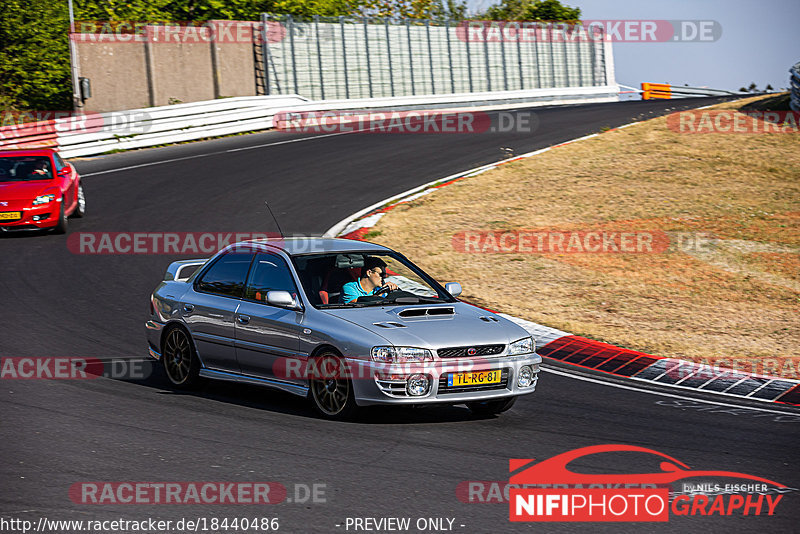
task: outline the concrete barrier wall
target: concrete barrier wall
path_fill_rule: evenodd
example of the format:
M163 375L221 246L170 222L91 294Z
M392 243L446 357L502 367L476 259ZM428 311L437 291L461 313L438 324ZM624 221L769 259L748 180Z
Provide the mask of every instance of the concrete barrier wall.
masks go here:
M178 103L203 101L217 98L256 95L256 83L253 44L251 39L214 41L210 28L198 28L196 39L187 39L178 32L170 33L167 26L147 26L140 38L122 39L117 35L73 34L79 58L79 76L90 78L93 96L85 101L85 112L101 112L169 105ZM258 31L259 22L210 21L210 24L234 24Z

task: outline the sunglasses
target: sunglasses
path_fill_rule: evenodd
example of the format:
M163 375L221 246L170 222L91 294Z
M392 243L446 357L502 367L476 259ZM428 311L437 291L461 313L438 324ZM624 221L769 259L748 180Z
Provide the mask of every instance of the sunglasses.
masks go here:
M387 275L385 271L379 271L373 270L373 272L377 272L382 279L386 278Z

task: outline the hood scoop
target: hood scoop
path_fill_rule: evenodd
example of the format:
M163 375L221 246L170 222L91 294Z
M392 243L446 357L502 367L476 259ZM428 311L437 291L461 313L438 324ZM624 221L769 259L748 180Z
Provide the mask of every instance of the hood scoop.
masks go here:
M382 322L372 323L376 326L384 328L407 328L407 326L403 324L396 322L386 321L388 322Z
M429 308L410 308L399 311L397 315L402 318L415 318L435 316L452 316L455 312L454 307L433 307Z

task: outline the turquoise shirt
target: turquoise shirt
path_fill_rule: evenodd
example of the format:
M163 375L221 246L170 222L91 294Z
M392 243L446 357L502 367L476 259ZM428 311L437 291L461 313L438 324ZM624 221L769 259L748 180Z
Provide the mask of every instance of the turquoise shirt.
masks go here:
M380 288L376 287L371 294L363 290L359 281L355 281L344 284L341 295L341 302L346 304L351 302L362 296L371 296Z

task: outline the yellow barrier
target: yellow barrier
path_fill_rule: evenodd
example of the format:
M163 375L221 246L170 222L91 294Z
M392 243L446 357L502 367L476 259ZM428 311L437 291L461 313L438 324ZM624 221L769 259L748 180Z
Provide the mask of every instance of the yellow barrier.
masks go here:
M654 99L671 99L671 84L663 84L642 82L641 87L643 92L642 97L643 100Z

